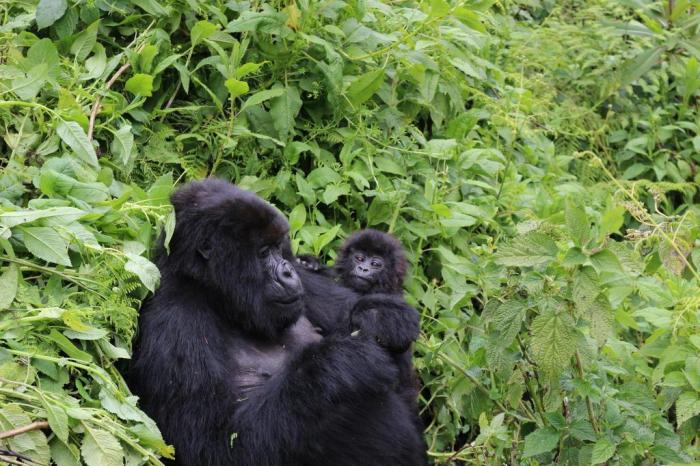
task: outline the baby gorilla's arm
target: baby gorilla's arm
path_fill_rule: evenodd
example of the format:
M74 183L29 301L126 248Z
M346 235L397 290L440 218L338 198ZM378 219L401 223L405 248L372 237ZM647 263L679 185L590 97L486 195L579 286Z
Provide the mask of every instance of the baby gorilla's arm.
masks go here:
M352 331L359 331L359 335L374 339L382 346L395 353L405 352L418 337L420 331L418 311L407 304L401 296L377 293L365 295L359 299L352 311L351 321Z

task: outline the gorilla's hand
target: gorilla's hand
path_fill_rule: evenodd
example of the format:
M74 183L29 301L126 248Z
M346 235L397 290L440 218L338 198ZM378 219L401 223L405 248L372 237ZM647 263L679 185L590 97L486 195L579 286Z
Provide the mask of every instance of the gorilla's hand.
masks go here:
M392 352L401 353L407 350L412 342L417 339L420 331L418 312L404 301L400 296L385 294L369 294L359 299L352 311L351 322L353 333L357 332L358 336L376 340L378 344Z
M306 269L315 272L321 270L325 268L320 262L317 257L311 255L303 254L305 255L300 255L295 258L296 262Z
M316 386L318 393L334 402L341 400L380 394L391 390L398 380L398 372L391 358L376 344L365 339L349 337L329 337L305 350L292 367L292 372L304 382L303 386L311 387Z

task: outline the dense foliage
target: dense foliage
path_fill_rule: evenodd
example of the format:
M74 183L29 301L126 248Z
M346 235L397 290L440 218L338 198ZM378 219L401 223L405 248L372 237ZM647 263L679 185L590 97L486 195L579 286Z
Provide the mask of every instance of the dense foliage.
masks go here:
M0 433L38 421L40 429L0 440L0 449L26 454L40 463L104 465L153 463L173 453L126 387L118 370L128 356L141 300L157 287L158 271L149 260L158 231L172 232L174 223L167 197L177 183L210 175L229 179L267 198L289 215L295 249L331 260L345 235L367 225L395 233L406 247L412 264L406 295L422 314L422 336L416 348L416 362L424 387L420 401L431 457L436 463L505 464L667 464L700 461L700 224L697 185L700 180L700 3L696 0L501 0L323 0L38 0L11 0L0 3L0 350Z

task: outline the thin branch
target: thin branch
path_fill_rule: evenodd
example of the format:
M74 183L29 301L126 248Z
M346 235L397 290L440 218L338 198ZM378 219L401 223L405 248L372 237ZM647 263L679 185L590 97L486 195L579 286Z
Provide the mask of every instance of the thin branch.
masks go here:
M49 425L47 421L34 421L36 422L4 432L0 432L0 439L3 439L12 437L32 431L49 428Z
M99 110L101 101L101 95L98 94L93 104L91 112L89 121L89 125L87 134L88 140L92 140L93 133L96 116ZM124 72L128 70L131 65L130 62L127 62L118 69L105 85L104 92L108 91L114 83Z

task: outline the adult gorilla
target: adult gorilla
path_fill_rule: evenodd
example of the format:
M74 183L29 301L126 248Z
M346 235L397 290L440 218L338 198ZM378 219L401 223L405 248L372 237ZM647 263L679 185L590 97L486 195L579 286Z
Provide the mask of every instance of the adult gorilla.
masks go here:
M425 463L421 434L412 422L412 413L392 389L397 380L397 369L385 352L371 340L331 334L321 337L303 315L302 283L282 252L289 250L287 222L274 208L260 199L225 182L212 179L187 185L172 196L177 220L168 255L162 254L158 261L162 276L161 288L142 308L129 378L133 391L140 396L142 407L159 425L166 439L176 447L176 465L415 465Z

